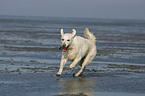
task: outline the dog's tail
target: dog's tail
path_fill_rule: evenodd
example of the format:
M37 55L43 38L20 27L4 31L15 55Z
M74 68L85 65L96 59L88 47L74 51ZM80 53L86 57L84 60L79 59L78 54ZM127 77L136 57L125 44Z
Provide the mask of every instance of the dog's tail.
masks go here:
M93 41L96 42L96 38L94 34L90 32L88 28L87 27L84 31L84 37Z

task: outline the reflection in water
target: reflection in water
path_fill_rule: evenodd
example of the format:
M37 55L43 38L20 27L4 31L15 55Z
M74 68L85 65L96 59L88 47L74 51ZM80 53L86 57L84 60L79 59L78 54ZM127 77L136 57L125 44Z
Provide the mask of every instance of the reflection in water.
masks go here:
M61 79L59 80L61 89L61 91L59 95L64 96L62 95L66 96L67 93L67 96L95 96L93 95L95 91L97 86L96 85L97 82L93 80L87 79L83 77L80 77L76 79L70 78L72 79L66 79L68 80L64 79Z

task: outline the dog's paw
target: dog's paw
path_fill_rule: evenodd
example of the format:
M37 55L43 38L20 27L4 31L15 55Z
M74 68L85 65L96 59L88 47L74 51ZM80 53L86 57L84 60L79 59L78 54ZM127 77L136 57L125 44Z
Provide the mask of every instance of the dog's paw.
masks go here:
M80 75L75 74L74 77L78 77Z
M61 73L57 73L56 76L61 76Z
M80 75L81 74L77 73L73 76L77 77L80 76Z
M70 65L70 69L73 71L74 70L74 66L72 65Z
M72 72L74 70L74 66L73 68L70 68Z

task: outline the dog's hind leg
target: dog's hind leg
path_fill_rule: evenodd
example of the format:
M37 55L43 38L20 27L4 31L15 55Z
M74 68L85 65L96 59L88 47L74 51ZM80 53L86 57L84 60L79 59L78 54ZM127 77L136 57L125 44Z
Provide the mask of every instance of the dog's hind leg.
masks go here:
M86 66L87 65L91 62L96 55L96 52L95 54L91 52L85 57L85 58L82 64L82 66L78 73L75 74L75 76L79 76L84 70Z
M78 66L79 64L82 68L82 63L83 63L86 57L85 55L78 63ZM85 69L84 67L82 74L83 73Z
M70 69L73 70L74 70L75 65L81 60L81 57L77 58L72 62L72 64L70 65Z
M82 66L82 64L86 56L84 56L78 63L78 65Z

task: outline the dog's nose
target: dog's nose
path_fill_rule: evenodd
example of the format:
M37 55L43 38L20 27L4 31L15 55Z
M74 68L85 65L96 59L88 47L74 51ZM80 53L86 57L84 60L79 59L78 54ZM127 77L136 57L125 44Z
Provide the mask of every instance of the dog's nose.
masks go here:
M64 47L66 47L66 44L61 45Z

